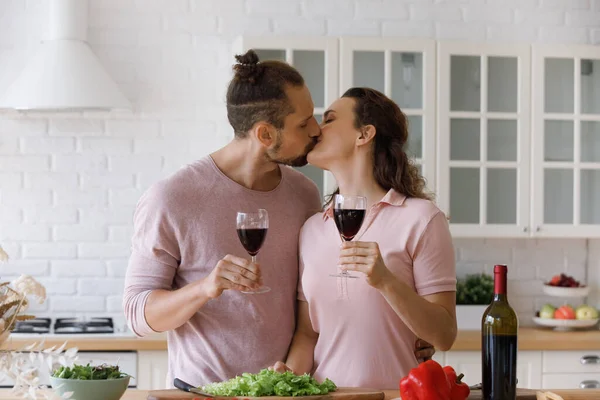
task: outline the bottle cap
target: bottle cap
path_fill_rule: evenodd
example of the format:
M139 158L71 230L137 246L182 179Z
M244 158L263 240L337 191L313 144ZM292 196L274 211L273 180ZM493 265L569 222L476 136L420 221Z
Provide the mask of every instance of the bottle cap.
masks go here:
M503 265L499 264L494 266L494 273L506 273L507 271L507 265Z

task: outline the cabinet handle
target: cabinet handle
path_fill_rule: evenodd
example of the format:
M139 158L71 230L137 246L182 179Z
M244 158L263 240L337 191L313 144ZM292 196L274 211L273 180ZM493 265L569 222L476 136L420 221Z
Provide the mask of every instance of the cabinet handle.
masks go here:
M600 382L599 382L596 380L584 380L586 381L582 381L579 386L581 390L582 389L595 389L600 387Z
M541 228L539 226L537 227L536 228L536 232L540 232Z
M580 360L581 364L600 364L600 357L593 355L584 355Z
M528 231L528 227L523 227L523 232L527 232Z

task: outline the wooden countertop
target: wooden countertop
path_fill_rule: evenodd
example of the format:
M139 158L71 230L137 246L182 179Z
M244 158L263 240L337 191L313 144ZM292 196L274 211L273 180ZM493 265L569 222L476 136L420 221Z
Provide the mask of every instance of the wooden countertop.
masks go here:
M518 343L518 347L520 351L535 350L550 350L554 351L569 350L600 350L600 330L562 331L556 331L551 329L529 328L522 328L519 330ZM459 331L455 343L450 351L463 351L472 350L479 351L481 348L481 335L479 331Z
M18 350L35 342L39 342L44 340L44 347L60 346L67 340L67 348L76 347L81 351L130 351L135 350L139 351L148 350L167 350L166 333L160 333L141 338L133 336L129 337L112 337L108 336L88 337L77 337L77 335L73 335L62 337L54 336L46 339L42 334L37 338L30 337L24 338L17 336L10 336L6 342L2 345L2 349Z
M554 390L551 392L561 395L564 400L581 400L594 399L596 400L600 398L600 389L581 389L577 390ZM148 395L148 391L128 389L120 400L146 400ZM18 400L22 398L12 395L10 389L0 389L0 400ZM385 399L388 400L399 397L399 391L385 391Z
M600 330L574 331L557 331L546 329L524 327L519 330L519 350L525 351L530 350L596 350L600 350ZM67 347L76 347L81 351L89 350L110 351L120 351L135 350L139 351L150 350L167 350L166 334L162 333L142 338L130 337L114 337L78 338L72 335L68 339ZM481 339L479 331L459 331L456 342L450 351L479 351L481 346ZM16 350L34 342L31 338L25 339L12 337L5 343L4 348ZM65 338L54 338L45 339L45 346L50 347L55 345L59 346L64 343Z

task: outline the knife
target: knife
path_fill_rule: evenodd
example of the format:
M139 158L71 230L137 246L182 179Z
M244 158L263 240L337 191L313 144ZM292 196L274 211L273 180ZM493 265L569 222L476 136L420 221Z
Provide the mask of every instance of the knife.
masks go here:
M215 397L212 394L206 393L200 390L196 387L191 385L188 383L177 378L175 378L174 381L174 385L176 388L186 392L188 392L200 395L211 398Z

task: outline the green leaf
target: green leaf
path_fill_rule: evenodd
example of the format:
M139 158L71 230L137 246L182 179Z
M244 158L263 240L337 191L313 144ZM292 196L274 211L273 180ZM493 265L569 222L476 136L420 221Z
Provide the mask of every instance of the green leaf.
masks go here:
M119 379L129 376L129 375L120 371L118 366L113 366L105 364L97 366L91 366L88 362L87 366L74 364L73 367L68 367L62 366L52 372L52 376L54 377L66 379L87 380L96 380Z
M269 396L303 396L325 394L331 391L335 391L337 387L331 380L327 379L320 384L308 374L296 375L289 371L281 373L264 369L257 374L244 373L227 381L214 383L209 384L201 387L201 390L217 396L231 397L244 396L254 397Z

